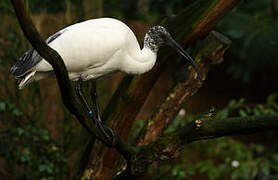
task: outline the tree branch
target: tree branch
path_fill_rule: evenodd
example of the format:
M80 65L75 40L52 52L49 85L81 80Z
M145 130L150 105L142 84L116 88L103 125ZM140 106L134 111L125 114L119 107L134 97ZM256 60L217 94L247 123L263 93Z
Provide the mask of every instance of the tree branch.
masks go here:
M226 136L238 135L249 134L261 131L273 130L278 128L278 114L271 115L252 116L242 117L238 117L222 119L215 119L204 117L187 124L185 126L170 134L166 134L161 137L155 142L145 146L142 146L141 150L132 158L130 172L133 176L140 175L140 173L144 172L148 165L155 161L162 161L172 159L177 157L182 149L189 143L201 140L214 138Z
M179 111L183 106L186 99L196 93L201 86L201 85L194 76L195 74L192 70L187 80L182 82L177 83L163 103L158 109L158 111L151 117L153 117L147 124L144 134L139 141L139 145L145 145L156 140L163 132L174 119ZM213 65L222 62L225 51L230 47L231 41L224 36L219 33L212 31L209 35L203 42L196 55L195 60L204 80L212 64Z

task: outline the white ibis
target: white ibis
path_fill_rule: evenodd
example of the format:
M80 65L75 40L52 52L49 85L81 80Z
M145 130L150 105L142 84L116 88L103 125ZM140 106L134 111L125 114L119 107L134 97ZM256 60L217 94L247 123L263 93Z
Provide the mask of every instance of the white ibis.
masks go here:
M196 71L201 81L201 75L193 60L189 55L171 36L163 26L153 26L146 34L144 40L144 47L141 49L133 32L126 24L118 20L110 18L100 18L86 21L69 26L49 37L46 41L48 45L57 51L63 59L69 74L69 78L73 81L77 81L76 90L82 103L87 109L89 114L93 116L91 110L82 94L81 83L90 79L95 80L118 71L124 72L128 74L141 74L151 70L155 63L157 58L157 52L162 45L169 45L173 47L192 64ZM18 88L21 89L31 82L40 80L55 75L51 65L39 55L35 49L31 49L25 53L15 65L11 69L12 74L21 81ZM108 138L113 138L113 131L102 124L99 116L96 97L95 84L94 82L92 93L96 110L95 124L100 128L102 133Z

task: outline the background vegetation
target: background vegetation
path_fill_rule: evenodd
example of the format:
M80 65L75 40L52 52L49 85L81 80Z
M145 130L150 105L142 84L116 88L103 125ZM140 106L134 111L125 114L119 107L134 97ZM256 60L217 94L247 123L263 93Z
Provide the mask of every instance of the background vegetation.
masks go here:
M0 82L0 167L0 179L75 179L76 175L80 169L84 151L90 137L63 107L55 79L51 79L32 84L21 92L17 88L17 83L9 72L11 66L30 46L24 37L18 25L10 1L0 1ZM223 19L217 26L216 29L229 37L233 42L232 46L225 56L225 61L210 72L205 84L195 96L189 99L184 108L179 114L172 125L168 128L166 133L173 131L187 122L207 112L210 106L215 106L217 117L241 116L277 113L278 109L277 100L278 94L277 75L277 54L278 39L277 30L278 0L254 1L243 1L227 15ZM277 137L275 132L240 137L227 137L219 139L193 143L185 149L183 157L177 160L149 167L150 178L162 179L250 179L258 174L270 175L278 173ZM25 2L31 10L34 22L45 38L56 31L70 24L91 18L107 16L124 20L133 30L141 42L145 32L151 25L160 23L164 18L174 16L187 6L191 1L171 0L136 0L132 1L124 0L82 0L74 1L58 0L54 3L50 0L34 0ZM144 124L144 118L151 114L158 101L158 97L167 91L167 85L157 85L156 91L138 117L138 125L134 131L134 136ZM123 74L117 74L112 77L100 82L99 92L102 110L105 106L118 83ZM189 51L194 52L194 44Z

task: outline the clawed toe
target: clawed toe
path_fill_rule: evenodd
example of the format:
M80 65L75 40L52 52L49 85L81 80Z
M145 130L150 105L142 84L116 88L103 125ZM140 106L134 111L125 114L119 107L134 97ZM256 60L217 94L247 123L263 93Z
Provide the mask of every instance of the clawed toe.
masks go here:
M104 126L104 128L106 132L106 134L109 134L109 137L107 137L109 143L112 147L115 143L116 137L114 131L110 128L106 126Z
M115 141L116 137L115 139L115 135L114 131L110 128L104 125L103 124L101 121L97 121L97 126L100 131L105 137L107 141L107 143L111 145L112 146L114 145Z

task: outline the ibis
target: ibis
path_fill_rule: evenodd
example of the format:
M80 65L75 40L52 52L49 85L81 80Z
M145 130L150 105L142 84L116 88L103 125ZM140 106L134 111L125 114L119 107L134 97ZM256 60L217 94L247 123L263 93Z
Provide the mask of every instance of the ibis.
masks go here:
M163 45L169 45L176 49L195 69L200 80L202 79L199 71L193 60L187 52L173 39L168 31L163 26L154 26L148 30L144 38L144 47L141 49L136 37L131 29L124 23L118 20L111 18L98 18L74 24L59 31L48 38L46 42L49 46L58 52L64 61L71 81L76 81L76 92L81 102L88 112L94 119L94 124L107 139L112 141L114 137L113 131L102 123L99 114L97 103L96 80L119 71L129 74L142 74L152 69L156 61L159 48ZM45 78L54 76L53 68L48 62L41 57L35 49L31 49L24 54L11 68L11 72L15 78L20 79L19 89L23 88L28 84ZM95 109L94 114L83 95L82 88L82 81L92 80L93 86L91 92Z

